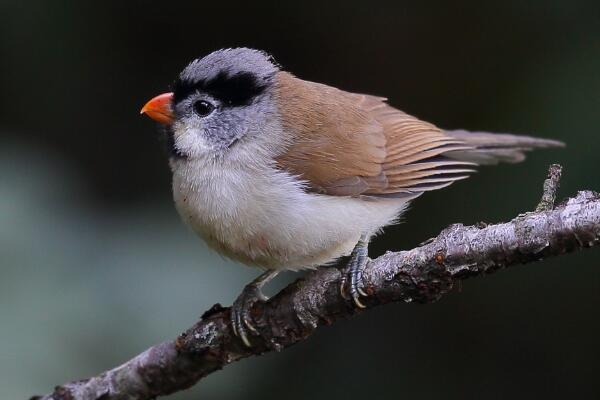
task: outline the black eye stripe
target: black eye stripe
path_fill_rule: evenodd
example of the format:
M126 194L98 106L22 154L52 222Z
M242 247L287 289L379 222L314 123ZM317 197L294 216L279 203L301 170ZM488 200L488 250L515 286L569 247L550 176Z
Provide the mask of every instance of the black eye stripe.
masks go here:
M210 95L221 102L226 106L242 106L250 104L254 98L264 92L268 85L267 81L260 82L256 76L249 72L243 72L231 76L222 71L217 76L207 81L203 80L195 82L179 79L174 83L174 105L180 102L191 94L199 90Z

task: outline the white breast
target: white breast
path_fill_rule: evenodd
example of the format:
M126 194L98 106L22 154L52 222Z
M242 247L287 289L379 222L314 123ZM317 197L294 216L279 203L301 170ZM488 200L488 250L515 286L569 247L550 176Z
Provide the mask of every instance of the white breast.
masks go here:
M406 206L406 200L396 199L368 200L307 193L298 179L261 162L232 164L217 163L200 159L191 161L178 161L173 163L173 190L176 206L184 221L212 247L226 256L247 264L272 269L294 269L310 268L330 262L343 255L349 254L363 232L371 236L382 227L394 221Z

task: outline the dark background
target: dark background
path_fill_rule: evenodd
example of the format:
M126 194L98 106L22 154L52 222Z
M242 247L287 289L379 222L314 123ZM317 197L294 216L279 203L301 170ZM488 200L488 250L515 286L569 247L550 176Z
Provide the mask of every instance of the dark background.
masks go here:
M19 398L50 391L54 384L95 374L122 362L153 344L176 336L214 302L230 304L246 282L259 273L214 255L180 222L172 205L169 174L162 142L152 121L137 115L143 102L166 89L186 63L217 48L242 45L269 50L286 69L305 79L324 82L347 90L385 95L394 106L444 127L528 133L566 141L568 148L532 154L524 164L485 168L473 178L420 198L404 217L405 223L388 229L371 247L371 257L393 249L411 248L453 222L503 221L536 206L548 164L559 161L565 167L560 196L573 195L577 189L600 189L598 154L600 150L600 3L596 1L515 1L323 2L100 1L0 1L0 389L2 398ZM436 304L424 306L396 304L384 307L320 331L309 340L287 351L237 363L211 376L191 390L169 399L332 399L453 399L598 398L600 272L595 249L469 281ZM289 272L279 283L297 277Z

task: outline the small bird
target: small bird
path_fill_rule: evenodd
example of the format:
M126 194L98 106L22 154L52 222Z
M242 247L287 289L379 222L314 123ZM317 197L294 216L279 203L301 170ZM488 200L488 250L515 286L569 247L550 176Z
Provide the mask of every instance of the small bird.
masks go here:
M247 48L221 49L193 61L179 74L171 92L157 96L144 105L141 112L165 126L175 205L183 220L216 251L230 258L266 271L246 286L231 308L232 331L249 347L248 332L257 335L249 312L256 302L268 300L260 289L283 270L310 269L330 264L342 256L351 255L341 295L348 294L357 307L362 307L361 271L366 264L368 243L384 226L395 223L411 201L425 192L440 189L469 176L477 165L521 162L527 149L563 146L559 141L507 134L441 129L390 106L383 97L348 92L329 86L300 79L285 71L265 52Z

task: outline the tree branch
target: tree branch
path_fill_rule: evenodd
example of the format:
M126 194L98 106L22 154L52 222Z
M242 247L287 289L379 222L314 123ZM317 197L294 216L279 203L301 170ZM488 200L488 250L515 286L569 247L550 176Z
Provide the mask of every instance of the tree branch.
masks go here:
M188 388L209 374L237 360L273 350L279 351L308 338L319 326L328 325L361 312L340 295L341 270L334 268L321 268L289 285L267 303L256 305L253 310L256 326L262 336L251 338L254 347L246 348L238 338L234 336L229 323L229 309L216 304L203 315L202 319L175 340L162 343L152 347L124 364L94 377L57 386L52 394L31 398L39 400L110 400L151 399ZM507 267L531 262L593 246L600 242L600 194L584 190L554 209L554 203L561 170L560 166L552 165L544 187L544 195L535 212L523 214L506 223L474 226L452 225L419 247L408 251L390 252L369 262L362 277L364 288L370 296L364 299L367 309L390 302L406 302L429 303L437 300L452 289L455 282L471 277L494 272Z

